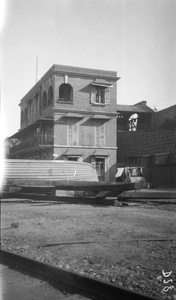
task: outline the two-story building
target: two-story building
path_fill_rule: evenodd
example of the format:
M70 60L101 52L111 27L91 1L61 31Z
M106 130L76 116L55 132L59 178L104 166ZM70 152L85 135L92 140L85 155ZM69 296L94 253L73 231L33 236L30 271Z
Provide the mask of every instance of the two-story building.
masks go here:
M8 158L33 159L45 159L50 160L54 159L65 160L76 160L90 163L94 165L98 174L99 180L115 181L117 149L116 127L117 109L117 82L119 79L117 72L75 67L59 65L53 65L20 101L21 115L21 119L20 130L9 138L17 140L15 145L9 149L9 153Z

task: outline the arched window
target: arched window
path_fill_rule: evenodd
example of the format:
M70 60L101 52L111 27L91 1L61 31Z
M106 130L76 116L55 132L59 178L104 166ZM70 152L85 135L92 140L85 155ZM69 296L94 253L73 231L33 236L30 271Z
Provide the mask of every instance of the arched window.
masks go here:
M25 120L27 120L28 114L28 110L26 106L25 111Z
M35 108L36 114L39 110L39 99L40 91L38 90L35 95Z
M52 102L53 100L53 88L54 87L50 86L48 92L48 103Z
M129 130L130 131L136 131L137 129L138 118L138 114L134 113L136 114L131 115L128 121L129 123L128 122Z
M43 107L46 106L47 102L47 95L45 90L43 93L42 101L42 105Z
M25 112L21 111L21 122L25 121L24 120L24 113Z
M73 89L71 85L69 84L65 84L65 83L61 85L59 89L59 101L70 102L74 101L73 100Z

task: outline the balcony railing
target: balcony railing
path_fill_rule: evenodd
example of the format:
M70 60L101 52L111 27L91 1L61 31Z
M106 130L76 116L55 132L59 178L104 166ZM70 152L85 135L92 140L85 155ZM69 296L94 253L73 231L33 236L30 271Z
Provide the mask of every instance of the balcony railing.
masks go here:
M52 146L54 142L53 143L54 138L53 135L41 135L34 137L27 141L23 142L20 143L10 148L9 151L10 154L19 151L32 148L37 147L40 145L50 145Z

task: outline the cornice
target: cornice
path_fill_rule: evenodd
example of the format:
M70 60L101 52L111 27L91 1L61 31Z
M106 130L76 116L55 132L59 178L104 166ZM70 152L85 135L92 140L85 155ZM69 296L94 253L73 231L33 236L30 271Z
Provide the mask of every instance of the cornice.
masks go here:
M84 116L94 115L94 114L102 116L102 115L113 116L117 116L120 114L116 112L97 111L91 110L84 110L72 109L62 108L58 108L52 107L53 112L58 112L60 114L72 113L81 114L86 115Z

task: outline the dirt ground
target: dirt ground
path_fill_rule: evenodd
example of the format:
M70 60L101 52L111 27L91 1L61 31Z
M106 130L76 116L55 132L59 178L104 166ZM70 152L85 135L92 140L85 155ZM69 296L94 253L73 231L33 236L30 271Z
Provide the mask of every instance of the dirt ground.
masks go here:
M17 200L3 200L1 206L1 248L8 250L60 266L61 267L79 272L87 276L91 276L100 279L153 296L157 296L162 299L176 299L176 204L165 205L143 204L136 206L109 207L85 205L66 204L62 204L47 202L36 202ZM17 228L11 228L11 223L19 223ZM164 276L163 271L168 273ZM166 240L156 240L166 238Z

